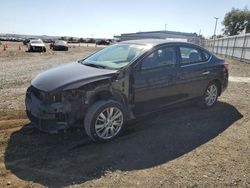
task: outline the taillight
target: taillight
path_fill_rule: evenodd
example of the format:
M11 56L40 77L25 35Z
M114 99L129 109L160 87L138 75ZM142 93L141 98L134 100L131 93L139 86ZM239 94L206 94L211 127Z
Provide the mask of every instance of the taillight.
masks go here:
M224 62L224 67L227 71L229 68L229 64L226 62Z

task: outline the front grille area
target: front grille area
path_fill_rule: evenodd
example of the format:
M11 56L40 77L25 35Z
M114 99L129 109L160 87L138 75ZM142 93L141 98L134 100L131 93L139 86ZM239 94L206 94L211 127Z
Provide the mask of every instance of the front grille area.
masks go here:
M55 93L50 96L52 97L50 97L53 102L61 102L62 100L61 96L63 96L59 93Z
M56 95L55 93L50 93L42 91L33 86L31 86L27 89L26 100L26 112L28 117L34 126L43 131L48 132L54 132L63 128L68 124L68 115L65 111L61 112L61 104L55 104L56 101L61 100L61 94Z
M66 115L63 113L56 113L55 116L55 120L58 122L66 122Z

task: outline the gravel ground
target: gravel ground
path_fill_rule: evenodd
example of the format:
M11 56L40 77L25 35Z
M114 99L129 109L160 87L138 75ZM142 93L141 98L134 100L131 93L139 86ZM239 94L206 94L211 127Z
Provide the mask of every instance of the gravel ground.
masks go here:
M37 73L55 65L80 59L99 49L86 46L71 48L69 52L54 52L49 51L44 54L36 53L26 53L23 47L21 51L17 51L19 43L12 43L6 52L0 52L0 173L0 187L129 187L250 187L250 96L250 65L240 62L228 59L230 66L230 80L229 87L220 98L218 104L212 109L202 110L194 105L188 105L159 112L130 123L123 136L107 144L93 144L81 129L73 129L54 135L44 134L32 128L26 118L23 101L26 88Z

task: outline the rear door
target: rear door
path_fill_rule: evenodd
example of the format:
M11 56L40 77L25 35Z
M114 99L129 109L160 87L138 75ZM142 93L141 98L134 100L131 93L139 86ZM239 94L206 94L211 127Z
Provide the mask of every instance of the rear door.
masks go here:
M211 71L209 67L211 67L209 62L210 56L201 49L193 45L180 45L178 49L179 59L179 66L177 72L176 80L177 90L185 96L184 100L185 99L196 98L194 97L202 96L207 85Z

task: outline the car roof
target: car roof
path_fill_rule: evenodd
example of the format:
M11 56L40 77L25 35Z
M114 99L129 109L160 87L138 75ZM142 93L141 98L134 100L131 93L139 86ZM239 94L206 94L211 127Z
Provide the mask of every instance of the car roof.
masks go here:
M123 41L120 43L127 44L131 44L146 45L157 46L163 44L189 44L197 46L198 45L192 44L194 43L184 42L176 41L164 39L140 39L138 40L133 40Z

